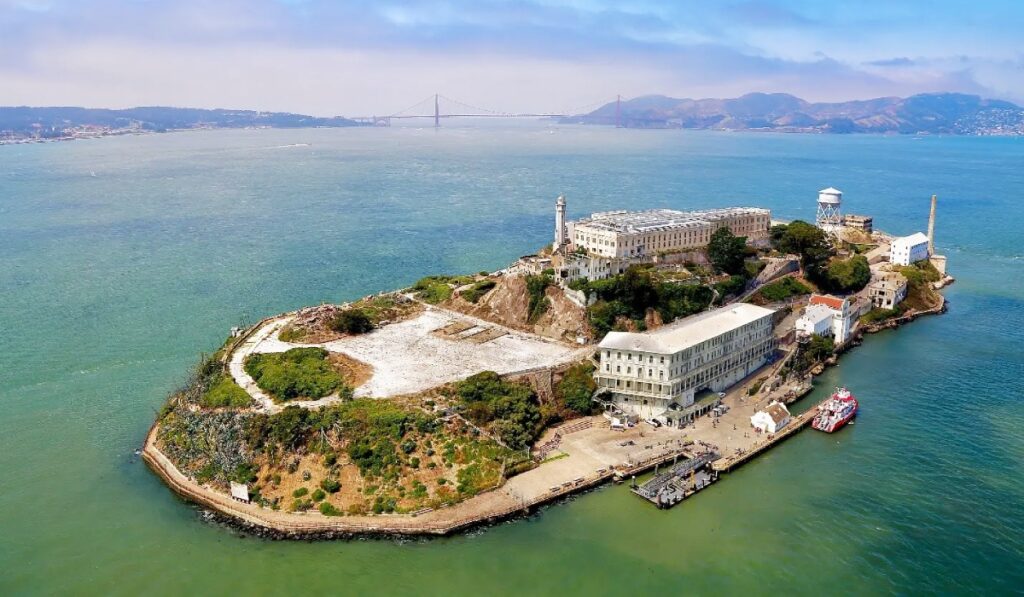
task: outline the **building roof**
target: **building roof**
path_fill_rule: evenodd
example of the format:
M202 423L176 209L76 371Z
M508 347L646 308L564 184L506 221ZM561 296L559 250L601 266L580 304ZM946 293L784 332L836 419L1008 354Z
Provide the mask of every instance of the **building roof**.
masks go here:
M893 272L873 281L869 284L869 288L883 289L897 289L906 286L908 282L906 277L897 272Z
M640 211L615 211L594 213L588 218L576 222L575 226L622 233L638 233L701 226L729 217L735 217L745 215L766 215L770 217L770 210L764 208L744 207L734 207L699 211L682 211L667 209L655 209Z
M699 344L705 341L773 314L773 310L746 303L741 303L723 307L683 319L649 332L640 333L630 332L609 332L599 344L600 349L615 349L667 354L672 354Z
M780 402L772 402L766 409L767 413L777 425L782 422L790 416L788 409Z
M893 245L897 244L912 246L928 243L928 237L924 234L920 232L913 233L915 234L893 239L892 243Z
M805 308L804 312L799 319L805 319L815 324L821 322L822 320L829 319L833 316L833 309L827 305L819 304L810 304Z
M230 490L232 498L239 499L247 502L250 500L248 488L247 484L243 484L232 481L230 484Z
M812 294L809 303L811 305L824 305L832 309L838 310L842 310L845 300L831 295L826 295Z

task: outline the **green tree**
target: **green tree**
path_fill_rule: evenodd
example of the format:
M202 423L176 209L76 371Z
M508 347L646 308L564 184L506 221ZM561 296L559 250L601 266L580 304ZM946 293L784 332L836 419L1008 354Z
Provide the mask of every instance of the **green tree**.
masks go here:
M331 325L332 329L339 332L350 334L361 334L369 332L373 329L373 324L366 312L361 309L353 308L340 312Z
M804 270L813 278L821 279L823 270L829 259L834 253L826 235L821 229L806 222L797 220L787 225L783 233L773 227L773 235L779 232L782 234L776 244L777 248L782 252L800 255Z
M832 261L828 266L826 272L827 286L832 290L838 292L857 292L866 286L870 280L871 274L868 260L862 255L856 255L848 259Z
M746 237L735 236L728 227L721 227L712 234L707 250L708 256L717 271L733 275L745 273L744 260L746 245Z
M597 387L592 375L594 368L590 363L575 364L567 370L555 389L555 396L568 408L582 415L589 414L595 410L596 405L591 398Z

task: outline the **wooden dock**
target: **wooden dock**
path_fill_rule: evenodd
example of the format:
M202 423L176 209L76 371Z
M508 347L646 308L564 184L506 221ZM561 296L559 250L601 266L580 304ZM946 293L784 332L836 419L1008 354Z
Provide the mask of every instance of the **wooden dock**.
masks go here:
M718 472L726 472L740 465L781 441L797 433L811 422L818 409L816 405L803 413L793 416L783 429L778 433L770 435L754 444L751 448L735 454L725 456L711 463L712 470Z

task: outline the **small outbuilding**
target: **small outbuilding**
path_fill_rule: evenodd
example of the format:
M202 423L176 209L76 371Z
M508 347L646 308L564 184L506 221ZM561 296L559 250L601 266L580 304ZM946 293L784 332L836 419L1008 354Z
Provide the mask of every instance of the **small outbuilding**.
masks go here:
M790 420L790 414L785 405L777 401L773 401L765 410L757 411L751 418L751 424L754 428L766 433L773 434L782 429Z
M250 497L247 484L232 482L230 484L230 491L232 499L245 503L250 503Z

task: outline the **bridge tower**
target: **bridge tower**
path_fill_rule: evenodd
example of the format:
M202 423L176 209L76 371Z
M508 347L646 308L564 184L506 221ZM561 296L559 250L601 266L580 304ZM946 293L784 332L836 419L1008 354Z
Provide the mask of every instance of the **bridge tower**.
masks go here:
M439 94L435 94L434 111L434 127L438 129L440 125L439 102Z

